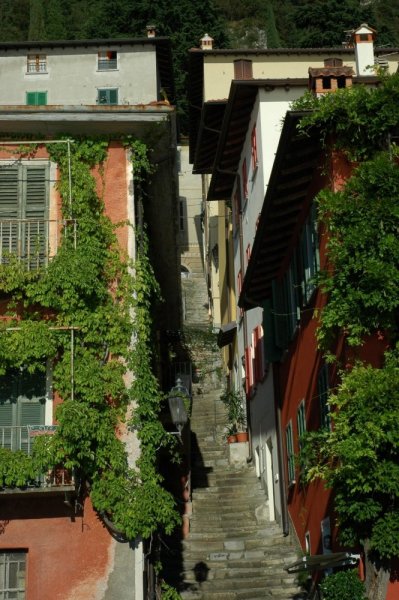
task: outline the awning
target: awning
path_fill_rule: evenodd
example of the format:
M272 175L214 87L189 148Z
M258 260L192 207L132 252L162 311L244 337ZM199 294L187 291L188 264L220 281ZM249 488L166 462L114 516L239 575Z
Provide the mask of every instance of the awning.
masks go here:
M221 348L233 342L234 341L237 329L237 322L231 322L225 325L222 325L218 333L217 340L217 345Z
M289 573L295 573L303 571L318 571L343 566L356 566L360 559L360 555L347 552L337 552L339 553L334 553L318 555L304 556L299 560L285 567L285 570Z

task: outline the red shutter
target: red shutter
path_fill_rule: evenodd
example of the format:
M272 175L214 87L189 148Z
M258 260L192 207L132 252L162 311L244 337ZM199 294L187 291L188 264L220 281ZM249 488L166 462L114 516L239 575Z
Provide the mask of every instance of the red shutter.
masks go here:
M252 166L253 171L257 168L258 162L257 148L256 131L256 126L254 125L251 136L251 150Z
M247 166L246 159L244 159L242 166L242 175L243 193L244 199L248 199L248 185Z
M252 348L248 346L245 350L245 384L246 394L248 398L251 396L253 385L253 376L252 353Z

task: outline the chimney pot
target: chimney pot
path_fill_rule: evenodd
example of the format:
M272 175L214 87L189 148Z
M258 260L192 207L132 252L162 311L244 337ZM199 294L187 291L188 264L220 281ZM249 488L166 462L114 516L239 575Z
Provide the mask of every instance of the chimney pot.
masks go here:
M212 50L213 48L213 43L214 39L206 33L203 36L200 41L201 43L201 49L204 50Z
M152 24L150 24L146 26L147 33L147 37L149 38L153 38L156 37L156 26Z

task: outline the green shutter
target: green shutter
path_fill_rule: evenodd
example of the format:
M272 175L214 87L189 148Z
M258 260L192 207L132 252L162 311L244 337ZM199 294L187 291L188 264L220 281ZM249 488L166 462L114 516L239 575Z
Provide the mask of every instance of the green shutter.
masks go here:
M293 445L292 425L290 421L286 429L286 442L287 460L288 476L288 480L289 484L295 483L295 467Z
M109 92L109 104L118 104L118 90L116 89L110 89Z
M34 267L38 268L44 261L48 236L48 225L45 221L47 214L47 175L48 171L46 167L31 167L25 167L25 204L24 208L25 212L25 218L29 220L23 224L23 237L22 242L24 245L22 255L28 262L28 267Z
M20 218L20 205L19 200L21 192L19 178L19 170L17 166L0 167L0 254L0 263L4 261L6 256L17 251L19 227L18 223L10 221Z
M29 105L36 105L36 92L26 92L26 104Z
M274 321L272 313L272 305L271 300L265 300L263 304L263 321L264 341L264 345L265 357L268 362L275 362L281 359L281 350L277 348L275 341L274 326Z
M319 399L320 413L320 426L323 428L327 428L331 429L331 420L329 407L328 403L329 381L328 366L325 362L321 368L318 375L317 387Z
M47 92L37 92L36 95L36 105L47 105Z

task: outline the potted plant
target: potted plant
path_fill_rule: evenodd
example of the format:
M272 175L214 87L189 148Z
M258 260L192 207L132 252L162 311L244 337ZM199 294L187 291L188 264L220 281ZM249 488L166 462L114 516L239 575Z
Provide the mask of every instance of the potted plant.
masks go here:
M227 443L229 443L229 444L237 442L237 430L235 425L229 425L227 426L226 435Z
M246 419L242 399L239 393L235 391L225 391L221 397L222 402L224 403L227 409L227 437L234 436L236 442L247 441L248 435L246 431ZM232 441L227 440L232 443Z

